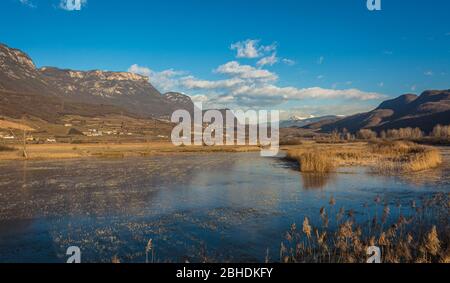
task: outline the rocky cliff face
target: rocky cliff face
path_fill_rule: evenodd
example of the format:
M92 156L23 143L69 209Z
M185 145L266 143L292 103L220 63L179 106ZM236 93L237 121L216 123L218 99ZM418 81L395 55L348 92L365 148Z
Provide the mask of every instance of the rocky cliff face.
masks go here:
M31 58L23 52L17 49L10 48L5 45L0 44L0 89L21 92L21 91L26 92L37 91L45 94L53 92L41 74L36 68Z
M146 77L131 73L121 72L111 72L95 70L86 72L69 70L63 70L51 67L44 67L39 70L46 80L60 90L62 94L69 95L90 95L99 97L112 98L119 96L131 96L145 93L146 94L156 96L161 96L159 92L148 82L148 78Z
M120 111L143 117L162 117L167 118L173 111L181 108L189 110L193 109L193 104L189 97L178 93L170 93L163 95L150 84L148 77L126 72L113 72L96 70L92 71L85 71L65 70L52 67L45 67L37 69L31 58L23 52L0 44L0 90L7 92L22 93L54 96L70 103L77 103L97 105L109 105L121 110Z
M9 48L5 45L0 44L0 66L7 69L6 72L10 78L15 79L26 77L35 78L36 68L33 62L30 57L21 51L17 49ZM15 68L8 68L12 66Z

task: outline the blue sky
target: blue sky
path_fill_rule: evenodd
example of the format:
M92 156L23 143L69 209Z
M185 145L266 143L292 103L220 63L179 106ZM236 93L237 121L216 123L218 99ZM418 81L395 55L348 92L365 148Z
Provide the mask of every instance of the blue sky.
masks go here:
M301 116L331 114L347 115L372 108L384 99L406 93L419 93L426 89L450 89L450 23L448 19L450 0L381 0L382 11L368 11L365 0L309 0L258 0L152 0L148 1L92 0L22 0L1 0L0 5L0 42L23 50L33 58L37 66L51 66L83 70L97 69L117 71L131 71L147 75L152 83L163 92L170 90L182 91L210 107L253 108L282 109L286 115L296 114Z

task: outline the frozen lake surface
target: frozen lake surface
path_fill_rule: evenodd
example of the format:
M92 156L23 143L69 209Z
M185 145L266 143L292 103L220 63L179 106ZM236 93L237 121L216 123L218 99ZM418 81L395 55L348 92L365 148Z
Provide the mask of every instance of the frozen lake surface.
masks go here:
M410 203L438 192L450 192L449 152L444 148L445 165L439 169L413 174L389 177L369 174L362 168L345 168L336 173L328 175L300 174L294 165L279 158L263 158L257 153L223 153L193 154L140 158L4 162L0 163L0 262L66 262L66 248L73 245L81 247L83 262L110 262L115 255L123 262L145 262L145 246L149 239L153 240L155 261L192 262L205 260L227 262L263 262L268 249L271 260L278 260L280 243L292 223L301 224L306 215L312 223L319 222L319 208L327 206L331 197L336 198L336 209L342 207L353 210L356 218L365 218L365 210L383 209L373 203L377 196L393 207L391 211L393 217L410 209Z

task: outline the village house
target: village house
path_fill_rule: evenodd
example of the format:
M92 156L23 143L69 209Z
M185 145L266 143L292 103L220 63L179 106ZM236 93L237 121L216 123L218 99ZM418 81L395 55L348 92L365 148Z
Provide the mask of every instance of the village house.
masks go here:
M84 135L90 137L96 137L103 136L103 132L101 131L97 131L97 129L90 129L87 131L82 132L83 134Z

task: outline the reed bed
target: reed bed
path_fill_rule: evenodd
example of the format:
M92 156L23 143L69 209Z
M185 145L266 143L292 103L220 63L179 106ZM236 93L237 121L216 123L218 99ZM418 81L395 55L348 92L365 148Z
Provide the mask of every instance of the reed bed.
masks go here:
M313 172L320 173L331 172L336 168L342 166L367 166L371 167L373 172L388 174L420 171L438 167L442 162L441 152L435 148L419 145L411 142L397 141L392 142L388 141L378 142L373 142L355 145L342 145L338 144L332 145L327 145L315 144L297 147L288 150L287 158L299 162L299 167L301 172Z
M442 164L442 157L440 152L438 149L415 144L411 142L384 142L371 145L373 152L387 156L384 160L378 164L374 171L382 173L399 173L416 172L435 168Z
M325 153L317 151L313 151L311 152L307 152L302 154L298 157L300 169L301 172L313 173L317 172L318 173L325 173L330 172L334 170L335 164Z
M314 225L306 216L302 222L302 227L297 227L294 223L281 243L280 254L280 261L286 263L365 263L368 257L367 253L368 247L377 246L381 249L381 262L386 263L450 263L450 257L449 194L439 193L430 198L422 201L420 205L413 201L408 214L397 213L394 218L391 214L391 208L387 203L383 206L379 197L375 198L376 208L382 209L382 214L378 215L378 209L371 212L367 207L367 220L359 222L358 224L353 211L346 211L342 208L338 210L333 207L337 204L334 199L330 200L329 206L321 208L318 212L320 221Z

